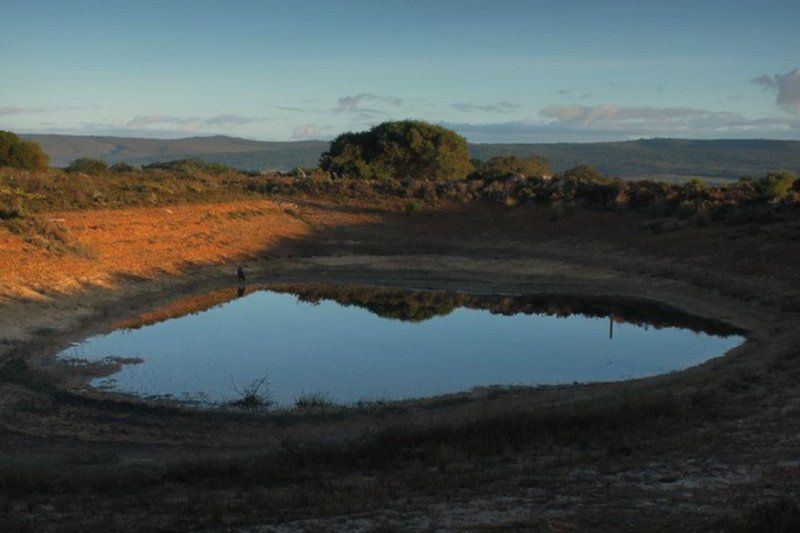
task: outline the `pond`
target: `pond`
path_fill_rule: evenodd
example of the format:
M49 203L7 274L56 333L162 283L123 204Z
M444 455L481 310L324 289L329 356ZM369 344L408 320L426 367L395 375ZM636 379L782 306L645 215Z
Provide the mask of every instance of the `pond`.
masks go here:
M61 352L58 357L72 363L107 362L113 373L93 379L90 385L143 396L177 397L202 403L219 403L237 400L248 386L266 377L261 393L267 393L275 406L292 406L299 398L315 395L340 404L432 396L494 385L530 385L622 380L684 369L720 355L743 342L742 334L721 323L694 317L652 303L622 302L548 295L508 296L480 296L438 291L410 291L389 288L315 285L260 287L246 294L244 288L233 288L181 299L118 325L115 331L86 339Z

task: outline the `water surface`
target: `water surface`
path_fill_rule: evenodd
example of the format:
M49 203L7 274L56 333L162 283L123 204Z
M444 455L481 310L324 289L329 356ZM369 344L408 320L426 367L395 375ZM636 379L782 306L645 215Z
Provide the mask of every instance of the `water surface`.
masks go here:
M724 325L653 306L624 305L544 295L515 297L483 296L360 287L298 286L258 291L246 295L234 289L183 299L121 324L117 331L92 337L62 352L59 357L98 361L110 357L142 360L139 364L126 364L112 375L93 380L92 385L142 395L168 395L220 402L235 400L245 386L266 375L270 397L278 406L289 406L304 394L322 394L337 403L430 396L492 385L526 385L618 380L664 373L689 367L722 354L744 340Z

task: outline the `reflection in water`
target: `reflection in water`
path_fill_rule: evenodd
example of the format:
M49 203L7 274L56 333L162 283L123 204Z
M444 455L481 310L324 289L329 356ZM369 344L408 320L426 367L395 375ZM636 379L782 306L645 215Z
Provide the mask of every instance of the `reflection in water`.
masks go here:
M109 378L95 379L94 385L111 385L119 390L148 395L205 395L212 401L234 400L236 387L268 376L270 394L278 405L289 405L302 394L321 393L339 402L416 397L466 390L476 386L619 380L682 369L721 354L743 341L735 329L716 321L694 317L656 303L569 297L558 295L482 296L442 291L410 291L392 288L318 285L283 285L258 288L248 295L244 286L181 299L118 325L118 331L88 339L60 355L98 361L108 357L139 357L144 363L126 367Z

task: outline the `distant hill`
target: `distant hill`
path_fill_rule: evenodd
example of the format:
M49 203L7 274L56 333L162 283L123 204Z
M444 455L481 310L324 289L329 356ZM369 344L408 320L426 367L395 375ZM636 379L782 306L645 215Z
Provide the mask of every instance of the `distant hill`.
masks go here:
M515 144L479 144L470 146L473 156L484 160L499 154L538 155L548 158L554 171L561 171L579 164L587 164L606 174L624 177L659 176L698 176L724 178L738 178L744 176L759 176L769 171L785 168L800 172L800 141L760 140L697 140L675 139L644 139L632 141L594 143Z
M546 157L555 171L562 171L580 164L587 164L606 174L627 177L699 176L722 178L737 178L743 176L758 176L775 169L786 168L800 173L800 141L647 139L643 140L595 143L515 144L470 144L472 157L484 160L503 154L524 156L537 155ZM55 166L63 166L80 157L98 158L110 162L125 161L132 164L145 164L157 161L192 158L225 164L245 170L288 170L296 166L315 166L321 153L330 145L324 141L271 142L249 140L225 136L195 137L171 140L113 137L53 135L23 135L23 137L39 142Z
M321 153L328 149L329 143L321 141L274 142L249 140L225 136L194 137L179 139L161 139L62 135L20 135L39 143L50 157L52 166L65 166L74 159L85 157L101 159L110 163L122 161L138 165L161 161L189 158L221 163L245 170L288 170L296 166L316 166Z

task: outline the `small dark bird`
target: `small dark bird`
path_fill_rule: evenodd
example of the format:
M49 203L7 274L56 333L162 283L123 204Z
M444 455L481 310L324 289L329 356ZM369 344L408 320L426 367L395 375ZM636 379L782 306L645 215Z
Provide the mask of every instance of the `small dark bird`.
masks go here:
M237 277L240 282L245 282L246 278L244 270L241 265L237 265Z

